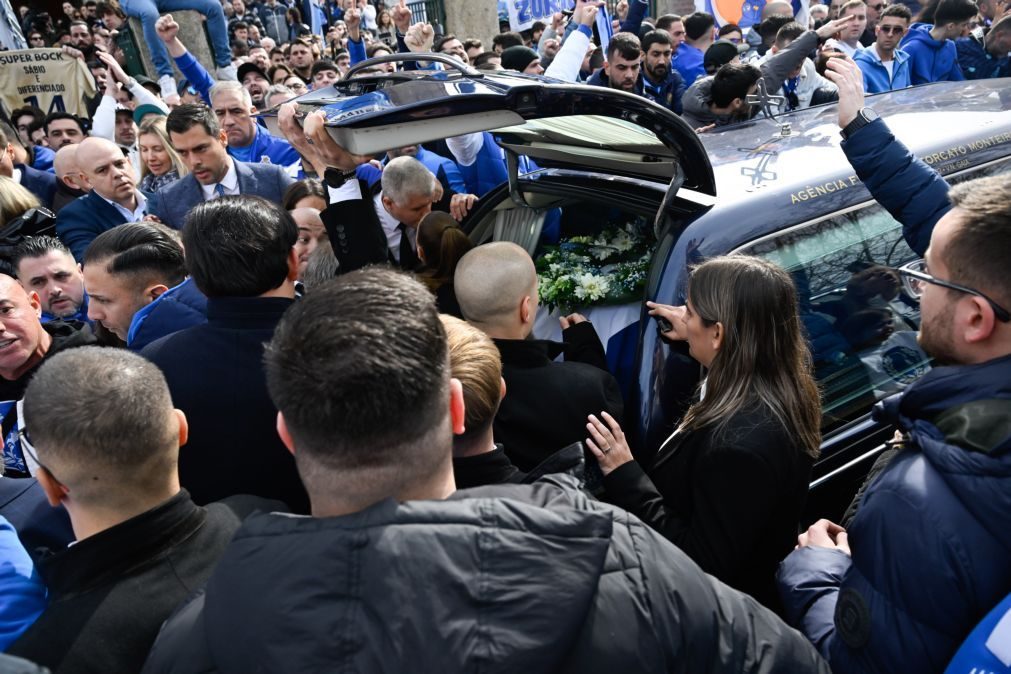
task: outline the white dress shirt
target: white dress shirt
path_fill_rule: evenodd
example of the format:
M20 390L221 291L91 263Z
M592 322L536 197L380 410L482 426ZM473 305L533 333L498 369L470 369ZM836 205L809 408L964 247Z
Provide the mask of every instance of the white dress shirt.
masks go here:
M112 200L106 198L97 192L94 192L114 207L120 213L125 217L127 223L139 222L143 220L146 214L147 203L147 199L141 191L135 190L137 206L133 211Z
M387 239L388 247L393 258L399 263L400 252L401 230L399 229L400 221L388 212L382 201L382 194L381 192L373 198L373 206ZM358 179L347 180L340 188L328 187L331 204L344 201L364 199ZM405 227L406 231L413 249L417 249L416 237L418 232L415 228Z

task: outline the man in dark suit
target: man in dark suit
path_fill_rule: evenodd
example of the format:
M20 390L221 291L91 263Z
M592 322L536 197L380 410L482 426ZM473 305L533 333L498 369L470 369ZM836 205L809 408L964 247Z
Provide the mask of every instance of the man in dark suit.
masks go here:
M154 365L127 350L83 347L62 353L45 362L31 381L23 402L28 450L37 461L37 478L51 504L66 507L77 541L73 546L52 551L37 567L49 592L49 605L38 619L7 651L58 671L139 672L162 623L182 600L202 586L245 515L255 508L273 510L280 504L250 497L199 507L180 486L177 469L179 446L186 441L188 430L185 416L175 408L163 377Z
M140 352L164 372L175 405L187 415L191 431L190 442L180 451L180 481L198 505L241 493L282 500L296 512L308 513L308 497L299 479L294 461L275 431L277 411L269 396L263 366L263 350L283 314L294 302L298 260L294 246L299 232L289 213L259 197L225 197L197 205L190 213L182 236L192 280L207 297L207 323L186 329L153 342Z
M55 175L44 171L40 171L18 160L18 151L25 158L26 154L18 136L14 133L7 124L3 122L0 126L0 175L13 179L35 195L43 206L51 209L57 186Z
M159 190L153 199L152 212L165 223L177 229L182 229L187 213L198 204L221 196L246 195L260 196L274 203L280 203L287 188L293 181L282 167L270 164L253 164L235 160L227 154L227 137L212 110L202 104L186 104L176 108L168 115L167 126L172 144L190 171L187 176Z
M603 348L591 324L578 314L562 318L564 344L530 338L538 308L536 271L530 255L521 247L509 242L497 242L476 247L462 258L455 273L454 286L464 317L491 337L500 351L507 394L503 399L495 418L493 431L496 441L503 444L507 455L520 470L529 471L560 449L586 438L586 416L606 411L617 419L622 418L623 403L617 382L607 370ZM560 353L567 354L564 363L552 360Z
M76 260L81 261L88 246L98 235L118 225L144 220L148 212L148 195L137 189L136 173L131 162L118 145L104 138L88 137L77 146L77 162L84 176L92 188L91 192L63 208L59 214L56 223L57 235L70 249Z

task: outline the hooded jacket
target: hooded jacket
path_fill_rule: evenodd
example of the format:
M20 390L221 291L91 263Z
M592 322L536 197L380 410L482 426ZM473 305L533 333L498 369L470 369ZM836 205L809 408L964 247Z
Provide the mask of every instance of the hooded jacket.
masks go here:
M1007 562L1011 543L1011 355L979 364L934 369L901 394L888 399L874 409L877 420L894 425L907 436L902 449L868 487L848 534L853 559L838 550L818 547L798 548L782 563L778 578L791 623L799 625L838 672L941 672L975 625L1011 591L1011 565Z
M718 115L712 112L709 105L711 98L711 92L714 76L709 76L695 82L687 89L682 98L682 119L695 129L714 124L721 126L729 124L739 120L739 118L729 115Z
M910 55L910 71L912 84L916 85L940 81L961 81L965 79L958 62L956 46L953 40L937 41L930 36L930 30L935 26L925 23L914 23L900 43L900 48Z
M534 485L506 485L462 491L447 500L397 502L389 498L355 514L332 518L252 516L239 531L204 590L166 623L143 672L310 672L314 671L539 672L829 672L807 641L758 604L701 572L686 556L627 513L584 496L572 477L552 476Z
M885 67L875 47L872 46L857 52L854 59L862 73L865 92L869 94L880 93L905 88L911 86L910 59L910 55L901 49L896 49L893 54L893 63L891 76Z

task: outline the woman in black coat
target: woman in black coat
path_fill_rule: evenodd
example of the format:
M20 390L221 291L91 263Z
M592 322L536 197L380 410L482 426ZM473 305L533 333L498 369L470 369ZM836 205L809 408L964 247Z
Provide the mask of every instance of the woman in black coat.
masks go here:
M773 577L778 564L794 547L812 467L820 446L820 401L798 315L797 295L791 277L782 269L757 257L727 256L708 260L692 273L685 307L649 304L651 314L668 320L672 327L663 335L670 340L687 340L691 356L709 371L700 388L700 399L689 408L674 434L660 448L648 474L634 461L619 425L608 415L589 417L587 445L600 462L608 500L639 517L677 545L707 572L774 609L780 608Z

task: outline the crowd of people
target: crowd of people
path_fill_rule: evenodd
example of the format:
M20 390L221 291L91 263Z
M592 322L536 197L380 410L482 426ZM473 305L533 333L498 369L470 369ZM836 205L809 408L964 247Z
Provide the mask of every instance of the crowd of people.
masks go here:
M524 32L504 30L490 41L444 33L399 1L329 0L310 18L281 1L68 0L59 19L28 5L18 8L30 48L56 47L85 61L97 87L86 116L21 106L0 126L0 412L4 444L0 496L0 670L13 672L368 671L505 669L509 671L934 672L1007 671L1011 633L994 640L1011 607L1011 285L1011 191L1005 174L951 187L865 111L865 95L938 81L1010 76L1011 13L997 0L933 0L922 7L857 0L812 5L799 22L789 1L768 0L748 30L701 12L650 18L645 0L621 0L606 49L597 44L598 3L583 1ZM562 343L535 338L540 303L537 268L527 249L505 240L476 246L459 224L491 189L508 181L506 157L487 131L357 156L333 141L321 112L300 116L290 98L329 87L368 58L400 53L405 60L364 64L353 76L444 67L416 56L436 52L481 70L506 70L631 92L668 108L700 133L755 116L759 79L780 113L836 100L843 152L872 195L902 224L905 241L924 263L896 271L921 308L920 346L940 365L874 411L897 435L857 494L845 526L824 519L798 531L821 441L822 411L794 277L772 262L739 254L707 259L692 270L684 306L645 303L667 342L685 342L706 379L665 442L633 451L621 427L634 422L592 322L577 312L561 316ZM204 14L214 63L202 63L183 42L172 9ZM130 73L128 17L139 19L159 79ZM277 108L274 134L257 113Z

